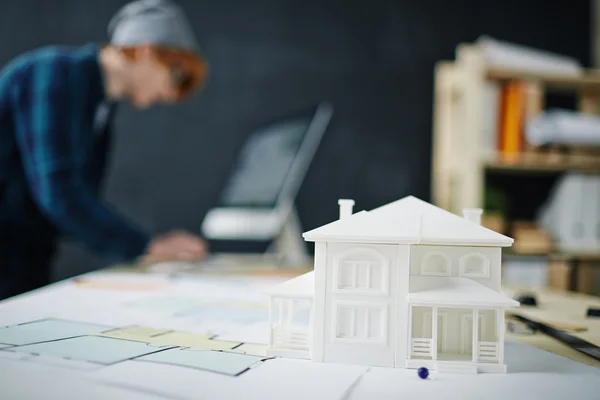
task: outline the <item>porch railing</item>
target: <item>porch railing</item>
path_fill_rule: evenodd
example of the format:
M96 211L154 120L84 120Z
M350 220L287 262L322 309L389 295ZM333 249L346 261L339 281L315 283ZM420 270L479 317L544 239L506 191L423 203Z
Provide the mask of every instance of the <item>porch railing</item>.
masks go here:
M478 355L478 360L483 361L498 361L498 342L479 342Z
M411 356L428 357L432 357L432 339L428 338L413 338L411 344L412 344L411 349Z
M309 350L309 333L293 331L289 329L279 328L274 328L272 331L272 346L278 348L283 348L293 350Z

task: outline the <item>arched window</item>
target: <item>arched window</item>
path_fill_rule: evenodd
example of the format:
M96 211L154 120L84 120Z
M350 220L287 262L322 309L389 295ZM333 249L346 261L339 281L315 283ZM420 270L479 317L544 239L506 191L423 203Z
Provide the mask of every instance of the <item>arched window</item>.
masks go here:
M490 262L489 259L480 253L469 253L462 256L459 261L459 275L464 277L483 278L489 277Z
M426 254L422 259L421 264L421 275L430 276L450 276L450 259L445 255L441 253L434 252Z
M334 279L334 291L336 292L370 294L387 294L389 286L389 260L379 252L371 249L358 247L348 250L340 254L335 260Z

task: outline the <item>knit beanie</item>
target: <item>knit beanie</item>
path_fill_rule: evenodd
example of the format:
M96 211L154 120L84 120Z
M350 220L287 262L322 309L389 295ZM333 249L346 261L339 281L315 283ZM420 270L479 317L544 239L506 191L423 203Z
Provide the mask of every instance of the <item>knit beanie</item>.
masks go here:
M137 0L123 6L114 16L109 23L108 32L112 44L120 46L135 46L145 44L150 44L185 50L196 53L200 53L200 49L188 21L180 7L170 0Z

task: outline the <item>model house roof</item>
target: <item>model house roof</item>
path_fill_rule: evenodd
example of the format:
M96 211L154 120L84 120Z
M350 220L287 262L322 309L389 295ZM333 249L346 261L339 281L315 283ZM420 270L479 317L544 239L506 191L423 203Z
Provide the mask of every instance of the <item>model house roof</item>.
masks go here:
M430 305L464 306L517 307L520 303L479 283L468 278L458 277L442 277L410 276L410 288L408 298L409 303L427 304Z
M428 203L413 196L409 196L370 211L362 211L342 218L326 225L304 233L303 236L306 241L319 241L365 243L414 244L480 246L512 246L513 239L493 231L463 217L454 214Z
M306 273L272 287L267 290L265 294L278 297L301 298L312 299L314 295L314 271L310 271Z

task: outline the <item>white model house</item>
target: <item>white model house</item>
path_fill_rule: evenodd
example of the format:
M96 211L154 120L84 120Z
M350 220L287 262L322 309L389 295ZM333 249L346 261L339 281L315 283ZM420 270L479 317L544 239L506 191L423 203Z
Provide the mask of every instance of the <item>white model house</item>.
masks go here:
M474 373L479 372L506 372L504 354L505 309L520 304L501 293L501 248L511 246L514 240L480 225L481 210L466 210L463 218L414 197L410 196L370 211L352 212L354 201L340 199L340 219L303 234L305 240L315 242L314 270L272 288L269 292L271 303L269 356L305 358L320 362L347 363L382 367L411 368L427 367L439 371Z

